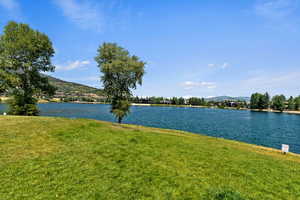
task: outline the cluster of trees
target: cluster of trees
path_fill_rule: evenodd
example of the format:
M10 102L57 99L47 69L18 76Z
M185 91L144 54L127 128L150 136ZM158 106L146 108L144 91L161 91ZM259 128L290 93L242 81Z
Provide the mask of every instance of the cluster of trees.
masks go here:
M270 104L270 97L268 93L263 94L257 93L255 93L251 95L250 106L251 109L268 109Z
M152 96L154 97L134 97L130 100L134 103L151 104L163 104L180 105L185 105L187 104L187 100L182 97L165 98L163 97L156 97Z
M77 97L68 97L60 98L60 101L63 102L92 102L90 103L95 102L105 102L105 99L97 99L89 97L79 97L75 96Z
M36 104L39 97L44 97L49 98L54 95L56 88L50 84L47 76L42 75L43 72L53 72L56 68L51 64L51 59L54 55L54 50L51 42L48 36L36 30L31 29L27 24L13 22L9 22L4 28L3 34L0 37L0 93L5 93L13 98L9 103L9 114L18 115L38 115L39 111ZM130 100L132 97L132 90L136 88L138 84L142 85L142 78L144 74L144 67L146 63L142 61L136 56L131 54L125 49L114 43L103 43L99 48L95 59L102 74L101 79L104 87L104 91L108 99L111 103L111 111L116 117L120 124L124 116L129 113L130 105Z
M287 109L290 110L300 110L300 96L296 97L290 96L290 97L287 102Z
M286 97L283 95L276 95L271 98L273 99L270 99L270 97L268 93L263 94L259 93L255 93L251 95L250 106L251 109L257 109L261 110L266 109L271 109L280 111L289 110L300 110L300 96L295 98L291 96L287 101Z
M228 100L222 101L208 101L203 98L193 97L189 98L177 97L170 98L158 97L134 97L130 100L134 103L151 104L160 104L179 105L184 105L201 106L205 106L218 107L222 108L229 107L243 108L247 108L248 105L246 101L237 101L239 100L232 101Z

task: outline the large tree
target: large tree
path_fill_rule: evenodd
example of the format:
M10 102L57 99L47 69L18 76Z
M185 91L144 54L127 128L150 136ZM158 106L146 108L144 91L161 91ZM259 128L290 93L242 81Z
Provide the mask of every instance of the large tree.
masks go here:
M284 95L277 95L273 97L272 100L272 107L274 110L278 110L282 112L285 108L285 103L286 99Z
M251 95L250 106L251 109L260 109L260 110L264 109L268 109L269 107L269 105L270 97L268 93L263 94L257 93L255 93Z
M44 95L52 95L56 89L48 83L48 79L40 74L42 72L54 71L55 67L51 63L51 58L54 54L51 41L49 39L46 35L38 31L32 29L26 24L10 22L5 27L3 33L0 37L0 90L4 91L13 97L9 103L10 105L10 114L19 115L38 115L39 111L36 105L36 97Z
M268 109L269 107L270 101L270 97L267 91L261 98L262 98L262 105L263 103L262 107L265 109Z
M130 109L130 100L132 96L132 90L136 88L138 84L142 85L142 79L144 72L145 62L141 61L138 57L134 55L130 55L128 51L114 43L103 43L98 49L98 53L95 59L102 74L101 78L104 88L105 93L111 101L111 111L117 118L119 123L121 123L123 118L129 113Z
M299 96L295 98L294 101L295 106L295 110L300 110L300 96Z
M291 95L290 98L288 100L288 110L295 110L295 102L293 97Z

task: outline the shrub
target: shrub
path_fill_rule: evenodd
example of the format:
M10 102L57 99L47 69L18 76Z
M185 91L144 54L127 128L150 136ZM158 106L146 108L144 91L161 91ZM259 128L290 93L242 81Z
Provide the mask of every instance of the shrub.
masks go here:
M240 193L230 189L216 189L212 190L209 190L206 194L202 199L205 200L246 200L246 199L242 197Z

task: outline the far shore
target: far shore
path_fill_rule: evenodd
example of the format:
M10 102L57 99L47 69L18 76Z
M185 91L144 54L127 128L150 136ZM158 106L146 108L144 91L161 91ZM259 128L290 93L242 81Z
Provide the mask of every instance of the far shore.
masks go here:
M278 113L295 114L300 114L300 111L288 111L286 110L281 112L281 111L269 109L262 109L264 110L254 109L242 108L228 107L220 108L216 106L203 106L185 105L179 105L161 104L135 104L137 103L131 105L140 106L153 106L170 107L184 107L199 108L203 108L220 109L237 110L247 110L257 112L267 112Z
M135 103L130 104L133 106L148 106L167 107L176 107L195 108L203 108L218 109L237 110L247 110L255 112L267 112L278 113L295 114L299 115L300 113L300 111L292 111L286 110L281 112L281 111L269 109L261 109L263 110L257 109L239 108L232 107L228 107L220 108L216 106L205 106L187 105L181 105L163 104L153 104ZM91 102L75 101L71 102L53 101L39 100L38 103L66 103L85 104L108 104L110 103L98 102ZM2 103L8 100L10 98L6 97L0 97L2 99Z
M181 105L163 104L151 104L135 103L130 104L133 106L148 106L167 107L176 107L195 108L203 108L218 109L237 110L247 110L257 112L268 112L277 113L296 114L300 114L300 111L284 111L282 112L277 110L267 109L260 110L258 109L238 108L232 107L228 107L220 108L216 106L205 106L187 105ZM108 104L110 103L96 102L85 102L76 101L72 102L66 102L69 103L88 104ZM63 103L65 102L61 102L59 103Z

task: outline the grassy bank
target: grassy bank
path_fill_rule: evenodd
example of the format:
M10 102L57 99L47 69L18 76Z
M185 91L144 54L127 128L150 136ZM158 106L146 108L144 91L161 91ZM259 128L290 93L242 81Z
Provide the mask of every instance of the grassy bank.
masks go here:
M217 190L230 190L240 194L244 199L300 199L300 156L293 154L283 155L278 151L242 143L183 132L128 125L121 125L91 120L37 117L22 117L0 116L0 183L0 199L147 199L210 199L205 195L213 193Z

